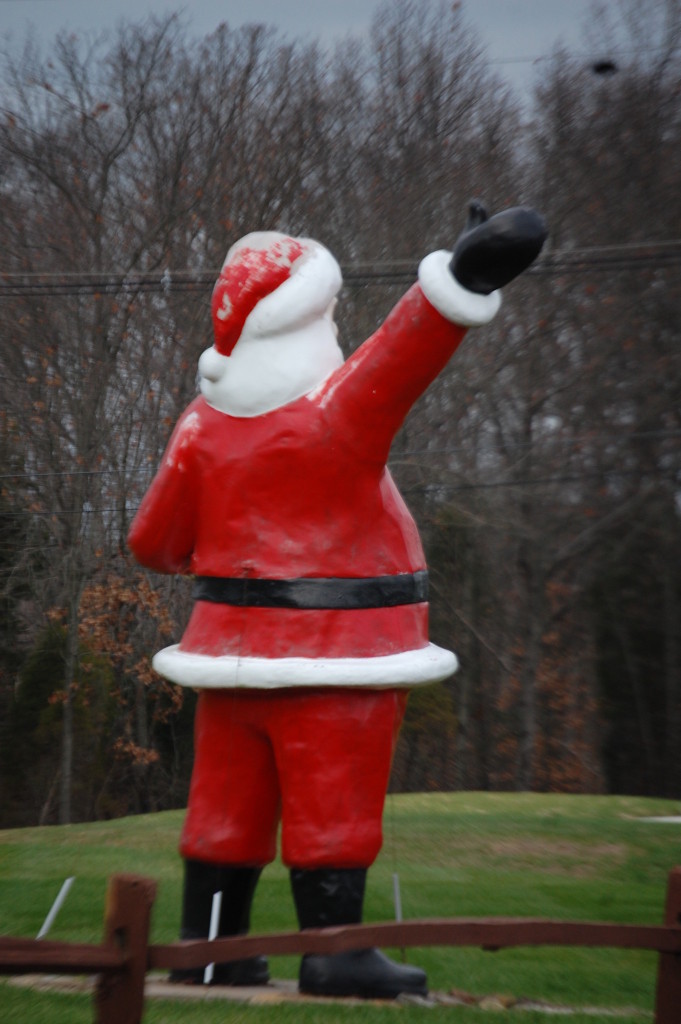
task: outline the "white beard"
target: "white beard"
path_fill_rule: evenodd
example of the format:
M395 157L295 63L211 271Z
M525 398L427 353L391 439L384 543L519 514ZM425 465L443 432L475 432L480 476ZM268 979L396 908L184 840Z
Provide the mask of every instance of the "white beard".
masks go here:
M315 389L344 362L336 336L336 328L329 314L281 333L262 335L253 330L248 320L237 343L230 356L221 355L214 347L207 349L199 359L200 390L209 405L226 414L237 417L254 417L286 405Z

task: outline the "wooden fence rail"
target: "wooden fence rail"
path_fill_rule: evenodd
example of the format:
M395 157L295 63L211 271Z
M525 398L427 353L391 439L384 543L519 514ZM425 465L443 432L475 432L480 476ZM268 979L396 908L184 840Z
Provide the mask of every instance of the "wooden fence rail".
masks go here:
M664 922L659 926L512 918L439 919L363 925L256 936L180 942L166 945L149 945L148 936L156 883L149 879L128 875L114 876L109 882L103 943L97 946L0 937L0 975L40 972L99 975L95 992L97 1024L140 1024L144 1007L145 972L154 969L194 968L260 954L275 955L340 952L365 947L474 946L490 951L516 946L542 946L547 945L641 949L659 952L654 1024L678 1024L681 1019L681 866L669 873Z

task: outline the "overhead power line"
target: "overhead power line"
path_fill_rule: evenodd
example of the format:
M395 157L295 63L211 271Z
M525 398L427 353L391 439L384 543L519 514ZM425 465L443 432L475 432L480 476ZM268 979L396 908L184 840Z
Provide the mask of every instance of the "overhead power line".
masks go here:
M610 433L603 433L596 435L577 435L573 437L550 437L551 443L566 447L599 444L617 443L620 450L630 442L645 440L667 440L681 437L681 429L664 429L636 431L628 434ZM40 471L36 472L20 471L0 474L0 481L9 480L31 480L71 477L97 477L123 474L127 475L146 474L154 471L154 466L148 464L127 469L116 467L105 469L87 470L81 469ZM471 444L433 448L409 449L395 452L389 460L392 465L405 458L451 455L472 451L481 446ZM503 450L529 449L540 445L536 442L524 441L511 441L503 444ZM499 454L503 451L500 446L492 445L484 450L492 454Z
M212 287L219 274L219 268L199 272L166 269L158 273L125 274L114 271L94 274L79 271L58 273L0 273L0 297L77 295L84 294L128 294L192 291ZM547 253L528 270L530 274L560 274L599 270L647 269L681 264L681 238L665 241L649 241L573 249L554 250ZM369 283L392 284L411 282L417 277L419 259L354 262L340 264L345 284L350 287Z
M679 473L673 470L664 470L658 469L650 470L637 468L626 470L615 469L533 478L523 478L451 484L435 483L403 488L402 493L406 495L413 493L435 493L445 492L450 493L477 490L519 488L577 483L591 479L606 479L614 477L637 477L646 478L652 476L663 479L678 479Z
M486 482L436 483L400 488L403 495L450 493L479 490L539 487L560 484L575 484L584 480L595 479L607 480L612 478L631 477L666 479L677 480L679 475L675 470L654 469L606 470L533 478L519 478L507 480L495 480ZM24 510L2 510L1 518L57 518L67 515L120 514L135 515L139 506L115 506L113 507L93 507L70 509Z

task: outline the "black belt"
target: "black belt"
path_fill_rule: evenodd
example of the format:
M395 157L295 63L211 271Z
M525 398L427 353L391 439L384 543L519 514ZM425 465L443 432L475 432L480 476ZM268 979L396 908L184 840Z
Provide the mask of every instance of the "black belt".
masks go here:
M411 573L364 578L307 578L285 579L233 578L202 576L195 579L194 596L196 600L240 606L307 609L360 609L397 606L425 602L428 598L428 573L426 569Z

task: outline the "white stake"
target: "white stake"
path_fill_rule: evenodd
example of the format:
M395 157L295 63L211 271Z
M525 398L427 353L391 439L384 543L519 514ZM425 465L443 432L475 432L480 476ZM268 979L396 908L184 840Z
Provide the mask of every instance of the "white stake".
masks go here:
M208 938L212 941L216 938L218 933L222 899L222 891L214 893L212 902L211 915ZM215 963L211 963L206 966L204 973L204 984L209 984L213 979Z
M62 885L60 890L37 936L37 939L43 938L49 931L67 896L72 884L75 880L75 876L66 879Z
M401 895L399 874L395 872L393 875L393 891L395 914L395 919L398 924L403 920L402 913ZM401 954L402 962L406 962L406 952L404 948L401 948Z
M395 913L395 919L398 923L402 921L402 912L401 897L399 876L398 873L393 873L393 890Z

